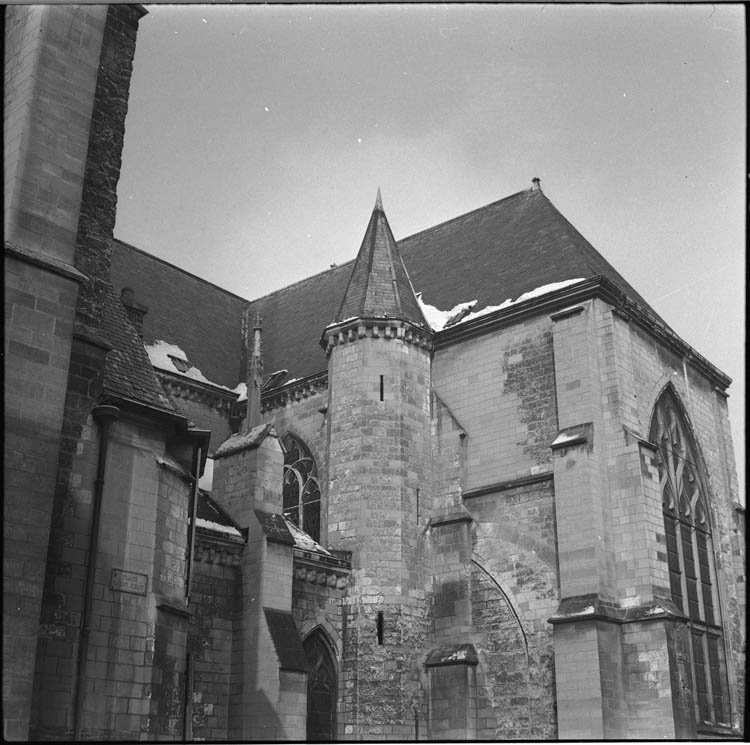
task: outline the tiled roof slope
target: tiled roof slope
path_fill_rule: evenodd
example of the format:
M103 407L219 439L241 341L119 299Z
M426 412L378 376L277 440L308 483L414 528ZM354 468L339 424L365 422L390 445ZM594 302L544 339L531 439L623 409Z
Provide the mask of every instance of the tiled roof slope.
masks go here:
M477 309L515 298L538 287L564 280L602 275L612 281L633 300L656 316L644 299L564 217L540 189L525 190L399 241L399 246L417 292L422 292L424 301L441 309L450 309L460 302L477 299Z
M188 360L212 382L233 388L243 379L241 323L242 311L246 300L178 268L126 243L115 240L110 271L111 281L118 293L125 287L133 288L136 302L149 307L143 325L144 341L148 343L161 340L176 344L186 353Z
M107 292L100 334L114 347L106 354L103 385L103 394L112 394L171 413L176 413L166 396L157 378L144 347L141 339L131 324L116 291L111 288Z
M423 294L424 301L445 311L464 301L478 299L477 309L500 303L547 284L570 279L604 275L663 324L651 307L561 214L540 189L525 190L396 242L415 291ZM115 287L130 286L135 290L137 301L150 306L143 326L149 341L157 337L179 345L210 380L233 387L237 380L242 299L126 244L115 245L112 274ZM250 315L260 312L263 322L264 369L269 374L279 369L288 368L290 377L302 377L326 370L326 358L318 343L323 329L337 318L354 265L353 260L252 301Z
M380 190L352 271L336 319L337 323L350 318L384 317L397 318L422 326L426 324L382 206Z
M530 188L401 240L397 244L415 291L422 293L424 301L445 311L464 301L477 299L476 309L498 304L544 285L565 280L603 275L656 318L664 323L637 292L562 215L540 189ZM286 367L292 377L304 377L326 369L326 358L317 344L321 331L337 317L337 299L343 298L354 263L349 262L251 302L252 313L261 312L264 325L264 366L269 371Z

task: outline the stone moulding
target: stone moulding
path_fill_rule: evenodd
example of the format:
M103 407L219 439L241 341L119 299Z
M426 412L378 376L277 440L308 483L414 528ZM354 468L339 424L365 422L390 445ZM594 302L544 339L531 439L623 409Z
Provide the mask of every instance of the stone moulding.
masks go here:
M547 621L553 625L596 620L619 624L657 620L666 620L688 621L670 600L660 598L647 603L624 607L602 599L596 594L592 594L562 599L557 611Z
M470 523L474 521L474 519L463 507L463 511L454 511L440 515L434 516L430 519L429 526L432 528L464 522Z
M220 565L239 566L240 556L245 544L243 539L220 535L209 530L198 527L196 531L196 539L193 559L197 562L203 562L211 564L216 563Z
M570 447L575 447L586 444L589 448L593 445L594 423L588 422L569 427L559 430L558 434L554 441L550 444L550 449L554 451L564 450Z
M431 351L433 332L428 329L419 327L409 322L396 318L380 317L350 319L330 326L325 329L321 338L320 342L328 358L335 346L339 346L366 337L385 340L398 339L427 350Z
M344 559L298 548L293 548L293 556L294 578L306 582L332 588L343 589L348 585L351 569L351 562Z
M4 246L6 254L20 261L37 266L50 272L71 280L78 283L82 283L88 279L87 275L78 270L75 266L38 250L30 248L18 246L9 241L5 241Z
M283 407L287 405L310 397L327 389L328 379L327 370L299 379L290 381L282 386L262 392L261 397L261 411L264 412ZM246 413L247 402L242 402L237 407L237 413L244 417Z
M439 648L432 651L425 662L426 667L439 667L453 665L465 665L476 666L478 663L478 657L474 645L465 643Z
M239 394L223 388L215 386L154 368L155 372L167 395L184 400L192 401L206 405L217 410L230 412Z
M261 391L261 412L265 413L276 409L283 408L287 405L310 397L316 394L327 390L328 380L327 370L302 378L293 380L271 389ZM231 417L236 423L246 418L247 406L247 399L235 402L231 406Z
M535 474L533 474L476 488L471 490L467 490L462 493L463 500L471 499L509 490L520 487L553 480L554 476L552 471L548 471Z

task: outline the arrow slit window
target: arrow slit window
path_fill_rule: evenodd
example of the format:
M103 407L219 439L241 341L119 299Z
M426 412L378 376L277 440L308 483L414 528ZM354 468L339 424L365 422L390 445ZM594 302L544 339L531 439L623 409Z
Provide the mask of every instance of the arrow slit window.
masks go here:
M662 394L656 405L650 431L650 440L658 445L657 459L661 488L671 594L678 609L687 616L688 636L696 719L697 725L730 725L725 658L710 521L706 501L705 481L690 428L675 393L669 389Z
M288 434L281 440L285 454L283 474L283 515L316 541L320 540L320 504L321 496L316 463L307 447L294 436Z

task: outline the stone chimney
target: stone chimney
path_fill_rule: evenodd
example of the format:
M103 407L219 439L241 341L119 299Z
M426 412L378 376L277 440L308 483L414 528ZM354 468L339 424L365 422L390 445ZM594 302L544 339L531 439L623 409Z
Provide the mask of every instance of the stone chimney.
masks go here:
M121 301L127 313L129 320L140 336L143 337L143 320L148 311L148 307L142 304L138 303L134 300L134 289L126 287L121 290Z

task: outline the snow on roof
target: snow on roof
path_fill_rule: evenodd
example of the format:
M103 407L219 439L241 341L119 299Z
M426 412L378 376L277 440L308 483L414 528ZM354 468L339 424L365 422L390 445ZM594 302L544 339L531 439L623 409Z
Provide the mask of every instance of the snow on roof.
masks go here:
M477 300L460 303L450 310L446 311L442 311L435 307L426 303L422 299L422 293L417 293L416 297L425 319L433 330L437 331L441 330L460 314L473 308L476 304Z
M476 306L477 300L460 303L448 311L442 311L422 301L421 293L417 293L417 299L421 307L423 314L433 330L439 331L450 325L457 325L528 300L550 293L576 283L583 281L583 278L577 278L546 284L524 293L514 300L509 298L499 305L489 306L467 314L464 312Z
M358 316L350 316L340 321L335 320L328 324L324 329L327 330L336 326L344 324L359 318Z
M227 390L231 390L226 387L208 380L199 369L193 366L188 360L186 353L178 346L162 340L157 340L152 344L145 344L146 350L152 365L156 368L170 373L175 374Z
M306 550L319 552L329 556L332 554L315 541L306 533L285 517L284 518L285 522L295 542L295 547Z
M208 520L201 518L196 518L196 527L199 527L211 530L217 532L241 537L241 533L235 528L228 525L224 525Z
M238 394L237 402L247 400L247 384L244 382L240 382L233 390L233 392Z

